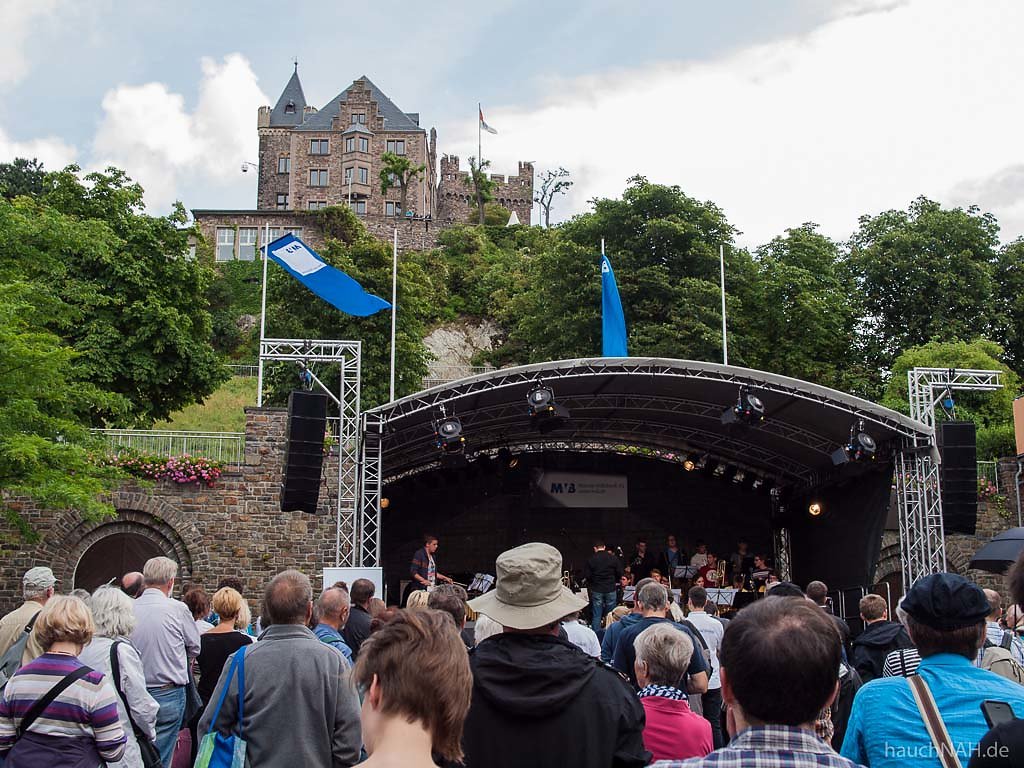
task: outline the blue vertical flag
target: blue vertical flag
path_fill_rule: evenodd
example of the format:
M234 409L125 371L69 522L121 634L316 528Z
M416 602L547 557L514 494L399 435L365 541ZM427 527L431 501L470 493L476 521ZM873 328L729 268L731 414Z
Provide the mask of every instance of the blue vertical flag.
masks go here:
M391 307L390 303L380 297L367 293L357 281L326 263L307 245L291 233L269 244L268 249L269 258L277 263L313 293L343 312L357 316L367 316Z
M618 290L611 264L606 255L602 255L602 357L628 357L625 320Z

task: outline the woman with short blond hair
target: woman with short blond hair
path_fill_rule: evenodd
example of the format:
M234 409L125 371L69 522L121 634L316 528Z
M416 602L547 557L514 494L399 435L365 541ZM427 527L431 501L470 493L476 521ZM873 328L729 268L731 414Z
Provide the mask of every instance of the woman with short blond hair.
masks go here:
M17 671L8 683L0 700L0 757L6 757L5 768L37 767L56 768L107 763L120 759L124 752L127 738L119 719L116 695L103 674L83 664L77 657L94 634L94 623L88 607L80 598L69 596L56 596L50 599L39 615L33 628L44 651L42 655ZM65 686L34 720L26 722L34 704L59 686Z
M362 696L361 722L364 744L370 758L361 765L371 768L398 765L408 768L434 768L433 754L438 755L446 764L461 761L463 724L469 709L473 680L465 647L450 614L430 609L399 610L393 619L363 642L352 677Z

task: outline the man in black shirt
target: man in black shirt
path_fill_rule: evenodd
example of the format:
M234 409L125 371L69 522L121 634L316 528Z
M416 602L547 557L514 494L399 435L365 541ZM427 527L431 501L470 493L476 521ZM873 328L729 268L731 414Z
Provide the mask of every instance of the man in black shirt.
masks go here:
M635 581L639 582L641 579L649 577L652 569L656 567L656 563L654 555L648 551L646 539L638 539L636 545L633 556L630 560L630 565Z
M352 652L353 660L356 658L361 644L370 634L370 627L372 619L369 613L369 603L375 592L375 585L369 579L356 579L350 588L351 610L347 622L342 631L342 636Z
M597 633L600 629L605 615L613 610L616 604L617 588L623 573L622 564L617 557L607 550L604 541L598 540L593 545L594 553L588 560L585 566L585 574L591 604L592 618L592 629Z

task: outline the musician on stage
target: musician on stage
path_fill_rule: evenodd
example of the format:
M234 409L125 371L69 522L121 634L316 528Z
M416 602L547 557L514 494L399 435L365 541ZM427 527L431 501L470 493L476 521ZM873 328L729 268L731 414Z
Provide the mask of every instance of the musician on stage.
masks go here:
M424 546L415 553L410 565L411 580L403 598L403 606L412 591L434 588L437 582L454 583L451 578L437 572L435 561L433 555L438 550L438 537L428 533L424 538Z
M706 588L719 588L723 586L720 582L721 569L718 564L716 555L709 551L706 555L707 561L705 566L699 569L698 573L704 580L704 584Z

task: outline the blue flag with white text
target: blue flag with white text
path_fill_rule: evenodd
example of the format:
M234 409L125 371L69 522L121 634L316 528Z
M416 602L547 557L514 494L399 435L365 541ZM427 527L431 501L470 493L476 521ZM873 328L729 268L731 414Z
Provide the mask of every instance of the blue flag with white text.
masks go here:
M367 316L392 307L389 302L377 296L367 293L357 281L326 263L303 241L290 233L270 243L268 249L269 257L312 292L341 311L356 316Z
M610 262L606 256L602 255L602 357L628 357L625 320L619 294L613 271Z

